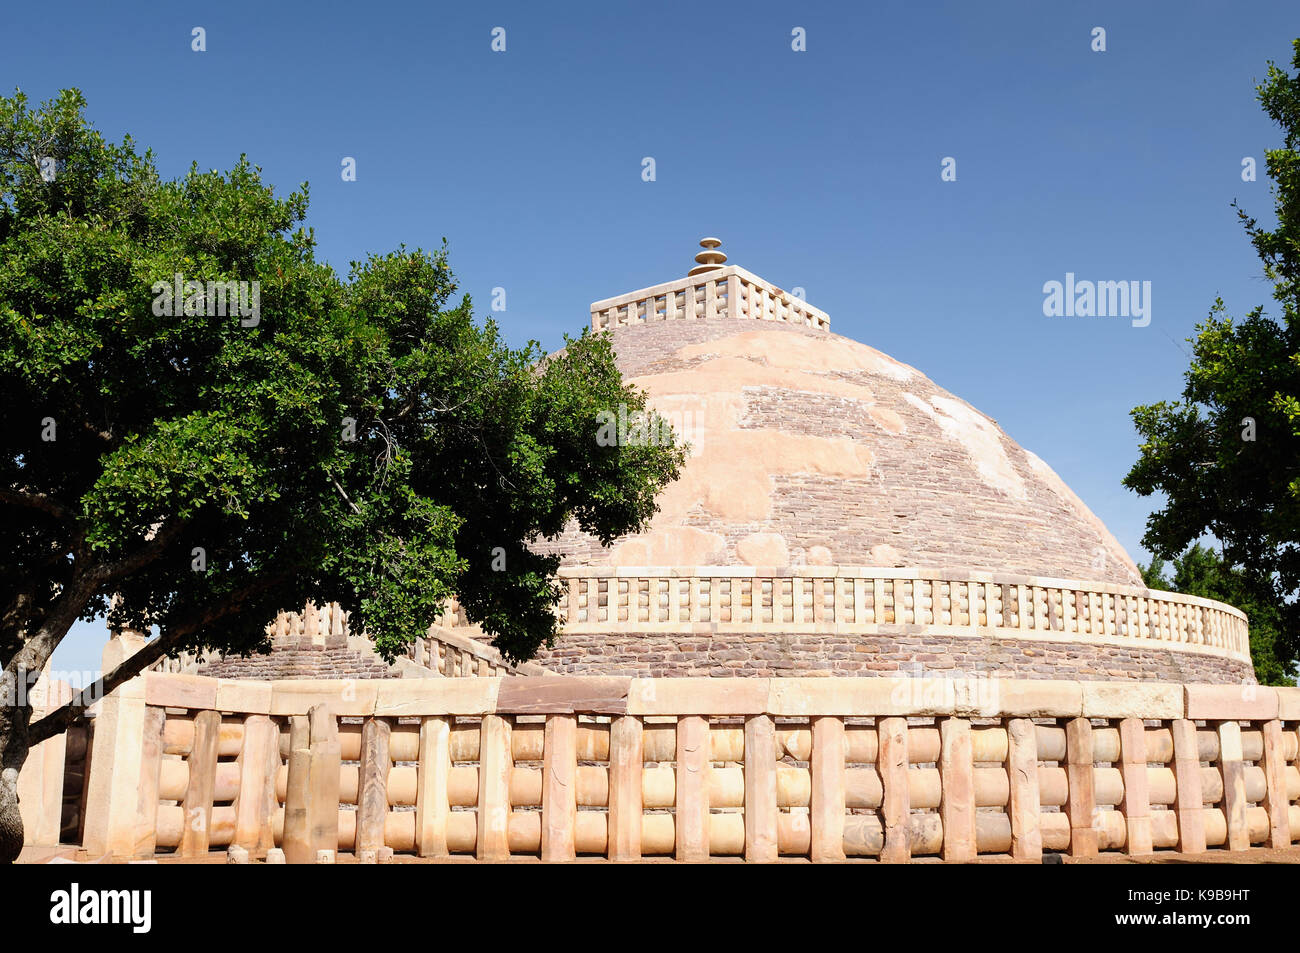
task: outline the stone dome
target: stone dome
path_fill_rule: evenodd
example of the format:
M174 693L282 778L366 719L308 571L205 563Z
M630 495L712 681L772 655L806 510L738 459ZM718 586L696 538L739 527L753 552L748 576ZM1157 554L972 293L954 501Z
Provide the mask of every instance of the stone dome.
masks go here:
M558 545L566 566L739 566L840 565L894 567L918 566L1063 577L1140 586L1139 571L1117 540L1047 464L1007 436L996 422L919 372L864 344L824 330L775 321L758 323L721 317L689 323L661 319L609 331L621 371L692 446L682 477L662 492L659 511L647 532L618 540L609 550L579 533L568 534Z
M831 332L829 316L792 294L732 264L710 237L687 277L592 304L592 328L609 336L623 375L691 446L681 478L661 491L658 512L645 530L604 547L574 526L538 548L560 556L560 637L536 662L559 673L652 676L736 676L925 674L976 678L1003 677L1239 682L1252 680L1247 619L1234 607L1197 597L1147 590L1133 561L1109 531L1044 461L1012 440L995 421L910 367L866 345ZM624 408L597 439L654 440L658 435Z

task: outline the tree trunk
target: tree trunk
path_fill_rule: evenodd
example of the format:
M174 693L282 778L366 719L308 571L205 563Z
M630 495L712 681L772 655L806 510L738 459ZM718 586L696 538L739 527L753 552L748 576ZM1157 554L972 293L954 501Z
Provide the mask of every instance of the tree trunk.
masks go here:
M21 705L13 703L0 707L0 864L11 864L17 857L23 845L23 826L19 808L17 786L19 773L28 755L27 730L32 709L25 702Z

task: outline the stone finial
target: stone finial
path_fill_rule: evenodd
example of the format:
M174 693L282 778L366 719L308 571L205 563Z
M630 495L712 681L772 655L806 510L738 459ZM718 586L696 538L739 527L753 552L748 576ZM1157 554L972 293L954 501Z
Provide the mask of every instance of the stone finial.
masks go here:
M699 244L705 249L695 255L696 266L688 272L688 278L704 273L721 268L727 259L726 254L715 250L722 244L718 238L707 237L700 240Z

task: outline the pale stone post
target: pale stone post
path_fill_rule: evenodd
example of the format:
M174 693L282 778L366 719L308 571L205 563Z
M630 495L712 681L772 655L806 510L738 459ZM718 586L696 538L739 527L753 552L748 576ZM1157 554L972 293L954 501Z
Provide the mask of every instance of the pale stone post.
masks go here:
M450 750L450 720L443 716L430 716L421 720L415 834L417 851L420 856L444 857L448 855L446 827L449 812L448 783L451 765Z
M970 723L966 719L946 718L940 724L941 748L939 767L941 782L941 796L940 809L943 832L943 858L945 862L970 862L975 860L977 853L976 830L976 803L974 793L973 753Z
M776 740L775 723L769 714L749 716L745 721L744 756L744 777L745 793L744 814L746 843L745 856L747 861L769 863L778 860L778 817Z
M706 717L695 715L682 715L677 723L676 768L676 860L694 862L706 861L709 856L709 830L710 816L708 782L710 763L709 721ZM732 596L733 614L736 603L736 593L733 588Z
M1070 826L1070 855L1078 857L1090 857L1098 854L1098 832L1094 822L1096 812L1092 726L1089 719L1081 717L1069 720L1066 725L1067 773L1068 797L1066 808Z
M902 716L877 719L878 743L878 766L883 785L882 814L884 840L880 860L887 863L904 863L910 860L910 849L908 841L910 809L908 737L907 719Z
M134 853L145 712L144 678L137 676L98 702L99 708L95 721L94 744L88 788L83 846L91 856L107 854L124 858ZM103 651L102 671L109 672L144 646L146 638L133 632L123 632L109 640Z
M573 861L576 857L575 837L577 808L577 716L572 714L553 714L546 717L544 732L541 849L541 858L543 862Z
M1040 860L1042 853L1040 803L1038 776L1037 740L1034 723L1029 718L1012 718L1007 721L1008 750L1007 767L1009 786L1009 807L1012 842L1012 857L1023 860Z
M194 720L194 739L187 762L189 778L183 805L183 819L182 836L178 852L181 857L195 857L206 853L209 847L212 808L213 804L221 716L217 711L205 710L197 713Z
M1179 839L1178 850L1184 853L1202 853L1206 848L1201 767L1195 722L1185 719L1175 719L1171 725L1174 745L1176 788L1176 807Z
M325 851L337 853L339 836L339 799L341 756L337 719L331 706L321 702L308 710L310 738L309 773L307 799L307 816L310 851L314 857Z
M1125 818L1127 831L1126 850L1129 855L1145 855L1153 852L1152 820L1150 814L1148 763L1146 731L1140 718L1124 718L1119 724L1121 762L1124 793L1119 808Z
M643 727L640 719L632 715L617 716L611 724L609 762L608 855L612 861L635 861L641 858L641 847L643 800L642 792L644 755L643 746Z
M811 834L810 855L813 862L827 862L842 861L846 857L843 844L846 808L845 773L845 733L843 720L832 715L812 718L812 746L810 766L811 782L810 820Z
M142 750L135 839L132 852L136 857L151 857L156 851L158 796L163 749L163 732L166 718L164 708L147 705L143 725Z
M278 727L267 714L251 714L244 719L244 736L238 760L240 768L240 785L235 803L236 815L236 827L233 845L244 849L254 856L264 854L273 846L273 822L276 806L276 777L280 764Z
M480 729L479 790L477 817L477 853L480 860L494 862L506 860L509 856L508 832L511 809L509 791L511 765L511 725L508 716L485 714L482 718Z
M359 776L358 805L354 851L359 858L364 850L376 852L384 846L385 824L388 813L387 781L392 765L390 754L390 742L391 726L385 718L369 717L363 726Z
M1234 851L1245 850L1250 846L1242 753L1240 725L1235 721L1217 721L1215 726L1219 742L1219 764L1223 785L1222 808L1227 826L1227 848Z
M59 843L62 818L62 797L67 745L67 733L60 732L31 748L19 775L17 792L26 845L54 846ZM73 693L71 687L62 681L52 681L46 672L41 672L27 699L32 708L31 724L71 700Z
M314 862L314 853L311 849L311 842L308 812L310 778L311 770L310 724L306 715L294 715L289 718L290 732L289 752L282 843L286 862L290 864L304 864Z
M1292 834L1289 817L1289 801L1286 782L1286 765L1281 720L1274 719L1263 724L1263 766L1266 782L1266 792L1263 806L1268 811L1270 828L1269 845L1274 848L1290 847Z

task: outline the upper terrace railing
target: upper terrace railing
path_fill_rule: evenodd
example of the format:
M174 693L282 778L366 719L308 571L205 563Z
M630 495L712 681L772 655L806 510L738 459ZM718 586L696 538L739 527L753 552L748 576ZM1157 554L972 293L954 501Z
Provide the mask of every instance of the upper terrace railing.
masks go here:
M776 321L829 331L830 319L826 313L738 266L729 265L691 277L686 277L652 287L595 302L591 306L591 325L594 332L659 320L685 320L722 318L749 319L757 321Z
M692 624L705 622L723 631L788 633L876 631L878 626L921 627L935 634L1012 636L1045 639L1070 637L1092 642L1132 646L1135 641L1250 661L1247 616L1229 605L1189 595L1094 582L985 573L851 567L797 567L778 569L723 567L560 568L559 576L564 595L559 607L565 632L607 632L613 628L652 632L689 631Z
M496 648L461 632L452 631L452 626L465 626L463 613L453 600L444 613L422 636L415 638L397 664L400 669L412 664L427 673L447 677L471 677L549 674L542 667L532 663L514 665L506 661ZM302 612L281 612L267 627L273 646L300 641L323 646L332 640L358 653L375 655L373 646L368 637L351 632L347 613L336 602L320 607L308 604ZM151 671L167 673L194 673L211 654L186 652L175 658L162 658L149 667ZM404 669L403 674L421 674Z

